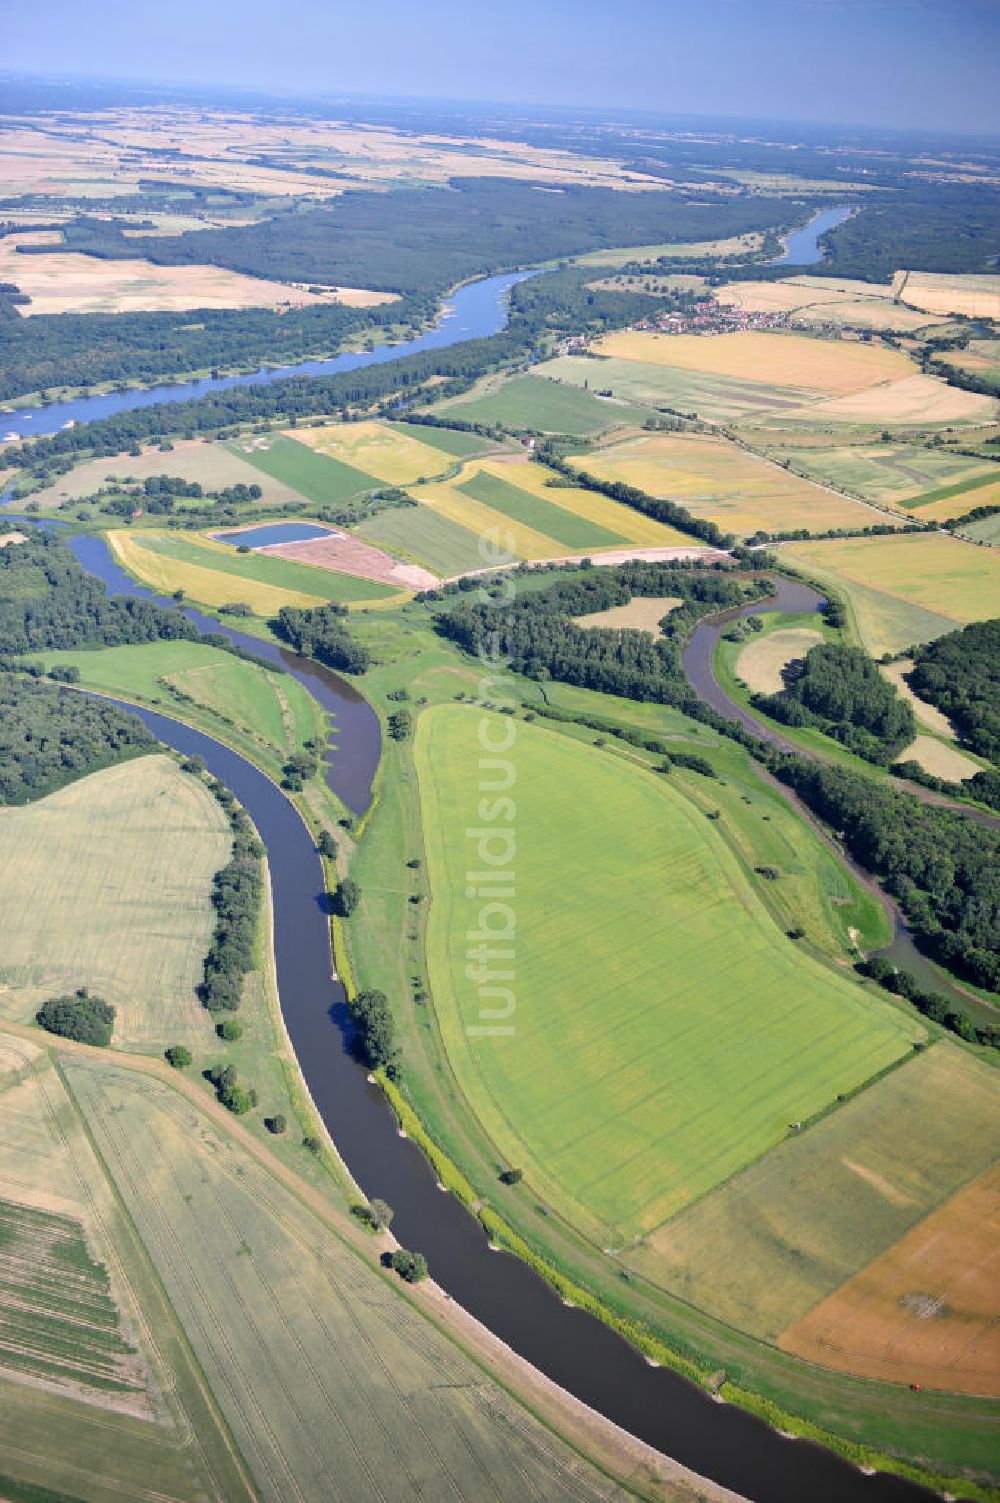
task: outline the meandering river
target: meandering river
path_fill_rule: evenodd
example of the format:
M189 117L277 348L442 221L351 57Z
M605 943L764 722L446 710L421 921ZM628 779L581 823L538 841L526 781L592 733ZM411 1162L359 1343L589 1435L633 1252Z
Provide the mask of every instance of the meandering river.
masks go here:
M802 228L791 232L783 238L783 253L768 264L799 266L811 265L823 260L824 252L819 243L819 237L846 220L855 211L848 204L819 210Z

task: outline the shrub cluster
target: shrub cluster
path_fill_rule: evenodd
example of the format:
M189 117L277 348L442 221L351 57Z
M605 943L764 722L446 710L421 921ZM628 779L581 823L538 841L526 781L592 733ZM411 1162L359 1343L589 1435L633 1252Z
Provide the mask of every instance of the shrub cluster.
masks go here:
M263 892L262 850L247 816L236 804L232 794L223 785L212 780L209 785L228 812L233 833L232 853L229 862L216 873L213 884L212 902L216 912L216 921L211 945L204 963L204 977L198 992L204 1005L211 1012L234 1011L240 1007L245 974L253 967L255 941Z
M116 1013L113 1006L100 997L89 995L87 988L80 988L75 994L56 997L46 1001L36 1015L36 1021L49 1032L77 1041L104 1047L110 1044Z

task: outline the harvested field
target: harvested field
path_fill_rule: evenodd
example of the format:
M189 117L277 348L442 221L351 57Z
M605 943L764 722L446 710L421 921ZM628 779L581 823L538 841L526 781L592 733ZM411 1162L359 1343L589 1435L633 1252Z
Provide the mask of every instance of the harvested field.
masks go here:
M823 1303L780 1335L780 1347L808 1360L861 1376L979 1395L1000 1396L1000 1164L996 1164L945 1203Z
M911 1059L799 1134L793 1136L664 1225L628 1258L630 1263L677 1294L742 1329L772 1341L888 1249L971 1178L991 1165L1000 1152L1000 1098L993 1069L944 1039Z
M0 1199L16 1206L0 1256L0 1318L9 1320L17 1303L43 1306L49 1317L22 1327L0 1370L0 1441L4 1478L46 1490L41 1497L104 1503L110 1498L143 1498L153 1477L162 1503L242 1503L251 1496L198 1374L141 1247L120 1212L80 1120L47 1053L31 1042L0 1033L0 1104L5 1129L0 1137ZM88 1333L98 1319L137 1354L94 1352ZM31 1256L12 1266L12 1251L31 1240ZM34 1371L29 1370L27 1336L35 1338Z
M332 1494L359 1503L449 1494L459 1503L518 1503L527 1496L565 1503L622 1500L622 1493L512 1401L504 1390L457 1350L369 1264L348 1248L291 1188L241 1147L230 1133L168 1085L77 1053L65 1063L70 1087L107 1163L243 1455L263 1503L329 1503Z
M995 616L1000 595L1000 558L993 549L978 548L942 532L885 537L792 543L782 546L782 556L841 590L850 600L862 644L876 657L887 651L895 653L914 643L939 635L956 623L962 624Z
M954 314L974 318L1000 320L1000 275L960 275L907 271L900 271L894 275L893 292L900 300L917 308L938 314Z
M944 743L932 736L919 734L910 745L899 753L899 761L914 760L927 772L950 781L963 781L973 777L982 767L953 746Z
M582 388L597 385L601 391L610 391L614 398L645 409L644 417L650 409L667 407L714 421L732 423L797 411L804 403L815 400L815 393L805 388L783 387L760 380L740 379L691 371L636 358L603 357L598 365L592 358L568 355L546 362L543 370L555 381Z
M44 508L91 495L113 482L126 483L164 474L199 483L207 494L239 484L260 484L264 502L279 503L302 501L302 494L280 480L266 475L227 445L214 441L177 439L171 451L163 452L156 446L145 448L140 456L120 456L90 460L79 465L31 498Z
M628 604L573 618L576 624L584 628L631 629L644 631L653 637L661 635L660 623L667 614L682 603L681 597L640 597L636 596Z
M840 341L812 339L800 334L773 332L734 332L707 338L694 335L675 335L626 331L605 335L593 345L598 354L708 374L842 396L866 390L877 383L901 379L913 372L914 366L907 356L881 347Z
M646 434L588 452L572 461L582 469L606 481L622 481L652 495L676 500L697 516L709 519L725 530L744 536L758 530L775 532L805 528L819 532L832 528L855 529L877 520L869 509L723 440L693 435Z
M26 541L26 535L18 531L11 531L0 534L0 548L2 548Z
M950 386L937 377L921 374L913 374L839 397L830 398L782 415L782 420L816 423L830 421L877 426L891 425L933 427L958 423L980 423L992 420L1000 409L995 398Z
M60 246L63 237L59 231L8 236L0 241L0 280L15 283L32 301L18 310L24 315L71 313L75 314L297 306L338 302L354 307L374 306L397 300L396 294L352 288L328 289L315 295L304 286L252 277L211 265L160 266L146 260L109 260L57 249L45 254L19 254L18 247L23 244Z
M738 282L717 289L713 295L721 303L748 311L792 313L796 322L834 323L846 326L907 331L925 327L930 321L928 315L901 306L893 300L891 287L849 279L819 278L806 276L773 282Z
M339 573L393 585L401 589L418 590L432 588L439 582L437 576L419 566L400 562L383 551L347 533L331 530L326 537L297 542L272 544L254 550L259 554L306 564Z
M740 652L735 665L738 676L752 691L766 694L779 693L784 687L783 671L791 661L805 656L811 648L823 640L821 632L806 628L785 628L754 637Z
M84 986L116 1006L115 1042L126 1047L158 1050L179 1032L209 1039L212 1027L196 995L212 931L211 879L228 858L231 839L223 811L201 783L182 774L170 758L153 754L82 778L36 803L0 813L0 904L4 913L4 943L0 974L0 1014L27 1022L43 999Z
M576 264L598 266L620 266L632 261L654 261L662 257L701 259L707 256L727 257L748 254L760 249L763 242L763 233L754 231L743 235L706 241L651 244L595 251L575 258Z
M683 790L685 774L662 780L620 758L532 724L517 725L517 993L478 992L452 937L474 926L480 902L466 897L464 874L475 849L465 834L479 796L478 710L442 704L419 716L415 746L432 900L428 938L428 976L450 1064L503 1161L522 1166L533 1191L610 1246L628 1245L787 1135L789 1121L807 1117L908 1051L923 1027L784 940L726 841Z
M287 436L295 441L388 484L401 486L442 474L454 463L453 459L409 433L376 421L363 421L354 423L333 423L317 427L299 429Z

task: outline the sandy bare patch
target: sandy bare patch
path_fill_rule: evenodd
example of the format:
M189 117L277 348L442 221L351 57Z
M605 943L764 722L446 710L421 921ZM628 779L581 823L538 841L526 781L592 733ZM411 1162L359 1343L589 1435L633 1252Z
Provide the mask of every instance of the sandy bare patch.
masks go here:
M955 735L954 730L946 715L933 705L922 699L913 691L908 682L907 675L913 670L913 660L903 659L897 662L881 666L881 672L896 688L899 694L910 701L917 719L925 727L938 735L954 741Z
M782 672L792 660L805 656L811 648L823 640L821 632L808 628L785 628L753 639L741 650L736 663L737 674L755 693L779 693L784 687Z
M0 535L0 548L26 541L26 535L21 532L15 531L11 531Z
M680 597L640 597L636 596L627 604L573 618L577 625L587 628L632 629L644 631L655 637L661 634L660 623L664 616L683 603Z
M418 565L402 563L382 550L362 541L350 534L331 530L326 537L288 543L267 545L253 550L261 554L268 554L354 576L397 585L402 589L419 590L434 588L439 582L438 576Z
M929 774L951 781L965 781L981 770L978 764L952 746L947 745L933 737L921 734L904 750L899 754L899 760L904 761L910 760L918 762Z
M146 260L105 260L69 251L56 251L42 255L20 254L17 246L27 244L60 244L59 231L9 236L0 241L0 280L16 283L32 302L18 310L25 316L40 314L146 311L178 311L203 308L300 307L320 303L338 303L356 307L373 306L398 300L396 294L335 287L314 295L303 285L253 278L215 266L158 266Z

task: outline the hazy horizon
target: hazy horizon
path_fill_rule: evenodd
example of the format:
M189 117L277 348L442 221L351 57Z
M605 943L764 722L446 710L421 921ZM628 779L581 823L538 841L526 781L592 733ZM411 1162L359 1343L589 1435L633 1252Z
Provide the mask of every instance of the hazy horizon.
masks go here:
M1000 129L1000 0L801 0L704 0L695 13L674 0L636 0L625 16L594 0L506 0L487 14L472 12L452 0L428 0L418 13L398 0L383 0L375 25L369 12L334 1L286 0L277 29L273 7L262 0L222 0L209 9L193 0L177 0L169 12L130 7L117 0L98 0L84 9L63 0L39 0L5 18L5 71L41 78L282 93L311 98L340 95L445 103L626 112L736 121L996 135Z

